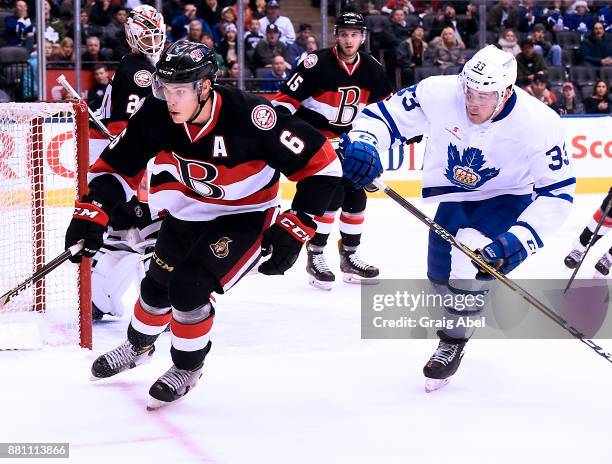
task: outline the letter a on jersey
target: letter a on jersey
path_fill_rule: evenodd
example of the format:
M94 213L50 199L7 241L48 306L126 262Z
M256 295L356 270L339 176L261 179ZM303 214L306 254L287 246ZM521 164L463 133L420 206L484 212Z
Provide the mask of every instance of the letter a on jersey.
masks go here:
M215 158L227 158L228 156L227 151L225 146L225 142L223 136L216 136L214 137L213 148L213 152L212 157Z

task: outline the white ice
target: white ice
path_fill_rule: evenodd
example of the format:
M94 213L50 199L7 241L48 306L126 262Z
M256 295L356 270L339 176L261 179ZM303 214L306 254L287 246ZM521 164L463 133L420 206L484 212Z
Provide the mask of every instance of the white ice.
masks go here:
M170 365L168 334L161 336L152 363L95 384L89 381L89 367L96 356L123 341L128 320L107 319L94 326L94 351L71 348L49 348L37 351L0 352L3 375L0 386L0 442L70 442L70 463L181 463L204 462L252 464L335 463L587 463L610 463L610 423L612 419L612 366L576 340L546 341L473 340L469 343L460 371L445 389L426 395L421 370L437 343L432 340L361 340L360 333L359 287L337 282L332 292L323 292L307 286L303 256L285 277L249 276L218 300L212 348L201 384L182 401L156 412L145 411L148 388ZM427 229L389 199L377 199L370 202L361 255L381 267L383 277L418 278L425 277ZM579 195L570 220L538 255L525 264L516 276L569 277L561 261L601 200L603 195ZM609 238L600 241L587 260L580 275L591 278L595 260L611 242ZM332 240L327 250L328 261L337 269L337 254ZM434 207L422 206L432 216ZM612 341L601 342L612 350Z

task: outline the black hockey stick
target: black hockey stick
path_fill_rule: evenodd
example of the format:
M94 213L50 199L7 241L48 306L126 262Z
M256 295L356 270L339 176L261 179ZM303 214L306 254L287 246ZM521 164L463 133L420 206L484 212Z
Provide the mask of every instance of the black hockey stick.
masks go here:
M512 280L486 262L472 250L460 242L449 232L426 215L379 179L375 179L373 184L379 189L425 224L440 237L463 253L479 266L528 302L554 322L593 350L612 364L612 355L608 353L601 347L592 340L588 339L578 330L569 324L567 321Z
M608 204L604 212L602 217L599 221L581 259L574 270L570 278L564 291L565 294L570 287L574 280L577 273L585 259L588 252L596 240L597 234L611 210L612 208L612 199Z
M73 256L80 252L83 247L83 240L72 246L52 260L40 268L24 281L4 294L0 298L0 311L2 311L6 304L16 296L43 278Z
M99 119L91 109L92 108L87 107L90 120L96 125L101 132L102 132L112 141L116 138L108 129ZM71 94L72 98L81 99L78 93L71 85L67 80L65 76L62 74L55 80L65 88L67 92Z

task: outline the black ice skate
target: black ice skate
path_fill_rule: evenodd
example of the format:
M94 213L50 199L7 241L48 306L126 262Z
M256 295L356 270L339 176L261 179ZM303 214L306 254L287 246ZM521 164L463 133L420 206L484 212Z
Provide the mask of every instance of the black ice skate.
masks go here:
M596 277L608 276L610 269L612 266L612 256L608 251L599 259L595 266L597 272ZM597 273L601 274L601 276L598 276Z
M376 267L365 263L359 256L355 250L348 250L344 248L341 241L339 241L340 263L340 267L343 274L343 281L347 283L370 284L376 284L379 282L376 278L379 274L379 269Z
M426 378L425 389L427 393L440 389L449 383L451 376L455 374L459 366L464 353L464 348L467 342L467 339L453 339L449 337L443 337L439 342L438 347L428 362L423 368L423 372Z
M113 376L123 371L133 368L150 360L155 350L154 344L138 349L136 349L127 339L123 343L116 348L98 357L94 362L91 369L92 375L91 380L97 380Z
M565 257L564 262L566 266L571 269L575 269L578 264L584 256L586 248L580 244L579 244Z
M173 365L170 369L159 378L151 387L149 391L150 397L147 406L147 410L154 410L173 402L183 397L192 389L196 386L202 375L203 364L193 370L186 370L180 369Z
M311 245L307 245L307 261L306 270L309 275L309 284L313 287L328 291L332 289L332 284L335 280L335 277L326 263L322 247L314 247L318 249L313 250Z

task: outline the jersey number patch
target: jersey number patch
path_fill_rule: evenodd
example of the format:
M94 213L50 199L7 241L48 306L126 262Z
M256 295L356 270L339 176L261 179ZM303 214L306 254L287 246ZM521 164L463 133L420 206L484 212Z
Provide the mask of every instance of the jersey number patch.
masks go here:
M126 107L126 114L131 115L136 112L140 105L141 99L138 95L134 94L130 94L128 98L128 101Z
M554 171L561 169L565 165L569 165L569 161L566 149L564 144L562 149L558 146L553 147L552 149L546 152L546 156L550 156L551 163L547 166Z

